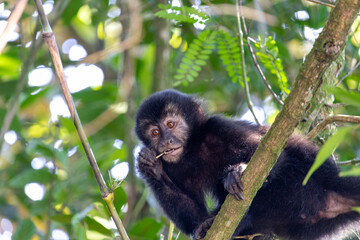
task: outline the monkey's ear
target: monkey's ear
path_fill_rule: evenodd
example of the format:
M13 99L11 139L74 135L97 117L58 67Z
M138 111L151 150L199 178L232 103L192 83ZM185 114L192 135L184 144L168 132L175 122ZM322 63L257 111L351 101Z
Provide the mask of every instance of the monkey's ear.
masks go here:
M204 99L197 97L193 96L192 101L193 99L193 101L197 106L196 105L197 113L200 115L205 115L207 111L206 112L207 108L207 103Z

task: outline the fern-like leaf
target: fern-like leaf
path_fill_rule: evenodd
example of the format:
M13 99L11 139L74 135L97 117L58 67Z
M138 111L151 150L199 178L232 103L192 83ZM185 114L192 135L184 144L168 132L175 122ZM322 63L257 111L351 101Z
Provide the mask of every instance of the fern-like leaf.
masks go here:
M276 42L271 36L266 40L265 44L260 44L260 42L256 42L255 46L258 51L256 54L264 66L265 68L269 70L271 74L275 75L277 79L280 90L281 89L283 97L286 97L289 93L290 92L288 84L288 79L285 72L283 67L282 60L278 57L278 53L279 51L277 45L276 47Z
M183 6L181 7L172 7L170 4L166 5L161 4L157 5L162 9L154 14L154 15L158 17L177 21L177 22L190 23L192 24L197 22L202 23L206 23L204 22L208 20L208 15L192 7Z
M199 34L197 39L194 39L192 43L190 44L188 49L182 59L174 79L178 80L174 85L176 86L182 83L182 84L186 85L190 82L194 81L194 79L198 77L199 73L206 64L209 57L215 47L215 42L217 31L211 31L207 29Z
M218 49L218 53L222 61L222 62L226 67L226 72L227 70L229 76L232 80L234 82L239 82L243 88L244 86L241 65L241 56L239 42L238 43L238 38L232 36L228 33L222 30L221 30L218 35L217 42Z

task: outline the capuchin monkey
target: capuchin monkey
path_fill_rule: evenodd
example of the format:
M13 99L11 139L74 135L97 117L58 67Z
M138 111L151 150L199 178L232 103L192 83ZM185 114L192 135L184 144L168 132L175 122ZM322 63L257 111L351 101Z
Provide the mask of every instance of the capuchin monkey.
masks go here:
M137 170L154 194L158 202L166 214L182 232L198 240L204 237L227 194L233 194L238 201L243 199L241 178L246 166L268 128L243 121L233 120L219 116L208 116L201 107L198 98L172 90L167 90L153 94L142 103L137 112L135 132L145 147L140 151L136 164ZM312 176L304 187L302 183L318 152L318 148L311 142L298 135L293 134L289 139L287 145L279 157L267 180L258 192L246 214L235 231L234 236L243 236L261 233L265 236L275 234L283 239L300 240L312 240L331 235L350 224L360 220L360 214L354 211L352 207L360 205L360 177L339 177L339 170L333 160L328 159ZM207 210L204 193L210 193L218 201L218 207L212 211Z

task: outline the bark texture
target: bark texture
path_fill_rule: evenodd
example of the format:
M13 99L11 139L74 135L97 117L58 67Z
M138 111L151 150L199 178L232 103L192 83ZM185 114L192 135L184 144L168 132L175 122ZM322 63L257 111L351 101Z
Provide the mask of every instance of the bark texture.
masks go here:
M323 75L332 62L338 58L346 43L346 39L351 25L359 9L360 4L359 0L338 0L335 8L331 13L327 22L322 32L314 44L313 48L306 58L296 79L293 89L287 98L281 111L276 118L268 133L263 137L246 170L243 177L244 193L244 201L236 201L234 197L229 195L223 205L211 228L204 239L229 240L251 203L258 190L262 185L283 149L289 137L305 114L309 107L313 97L322 84Z

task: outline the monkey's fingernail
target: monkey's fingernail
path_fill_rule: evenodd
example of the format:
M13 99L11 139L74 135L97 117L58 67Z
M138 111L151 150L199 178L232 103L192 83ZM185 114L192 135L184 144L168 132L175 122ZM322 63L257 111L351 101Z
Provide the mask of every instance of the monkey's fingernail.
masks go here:
M239 196L241 200L244 200L244 198L242 194L240 192Z

